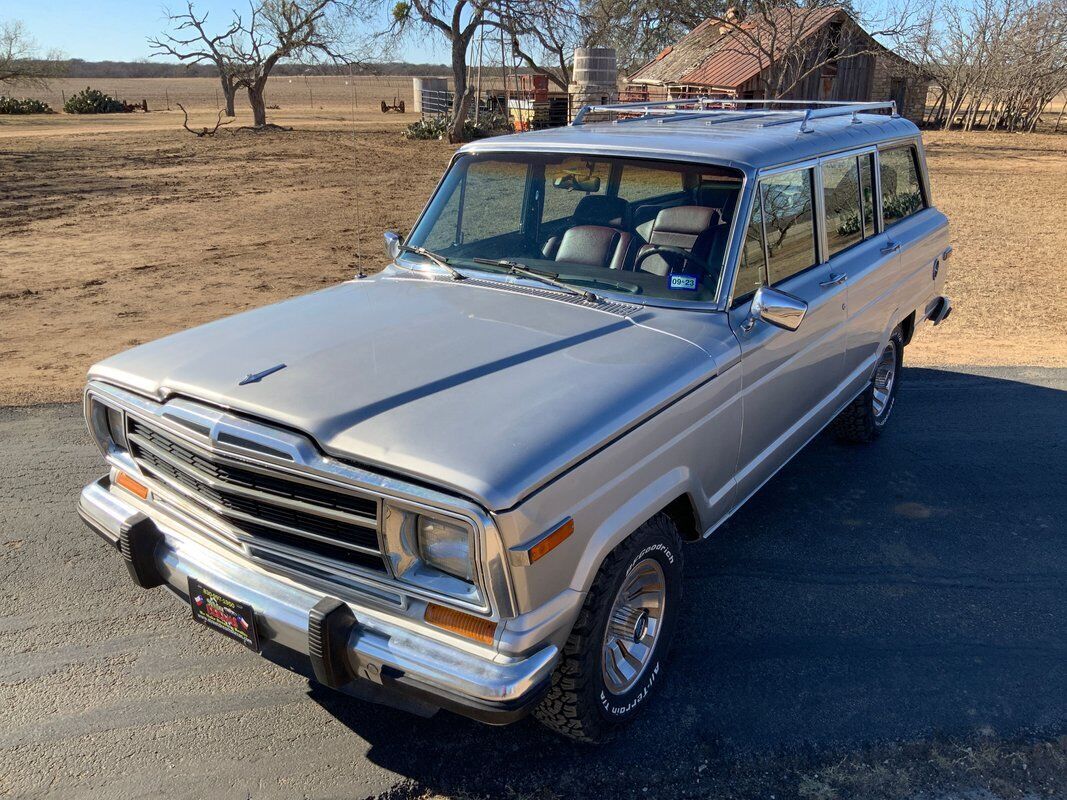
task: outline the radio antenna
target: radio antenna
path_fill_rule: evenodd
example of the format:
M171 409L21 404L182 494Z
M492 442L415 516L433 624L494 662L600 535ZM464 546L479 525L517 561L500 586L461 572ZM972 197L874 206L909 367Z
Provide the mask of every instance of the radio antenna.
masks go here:
M349 81L351 88L352 142L353 179L352 188L352 208L355 230L355 242L354 250L357 269L357 278L361 279L367 277L361 255L361 244L362 232L359 199L359 183L357 179L359 166L358 161L357 100L357 92L352 65L349 63Z

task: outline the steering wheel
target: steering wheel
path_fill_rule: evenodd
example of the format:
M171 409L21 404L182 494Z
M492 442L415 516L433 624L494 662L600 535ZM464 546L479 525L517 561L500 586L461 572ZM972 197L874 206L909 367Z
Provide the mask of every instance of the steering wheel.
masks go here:
M649 244L645 250L639 254L635 260L633 270L638 272L643 261L652 255L662 253L671 253L682 257L684 260L691 261L703 267L706 273L712 273L713 271L708 261L680 247L665 245Z

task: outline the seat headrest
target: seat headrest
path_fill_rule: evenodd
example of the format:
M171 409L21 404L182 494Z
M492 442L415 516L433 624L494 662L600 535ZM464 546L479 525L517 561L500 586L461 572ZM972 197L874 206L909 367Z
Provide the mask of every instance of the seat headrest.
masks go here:
M576 224L593 224L620 227L628 227L630 216L630 204L622 198L590 194L581 198L576 207L573 216Z
M662 233L697 236L705 232L717 221L718 211L712 208L700 206L679 206L662 209L656 216L651 234Z

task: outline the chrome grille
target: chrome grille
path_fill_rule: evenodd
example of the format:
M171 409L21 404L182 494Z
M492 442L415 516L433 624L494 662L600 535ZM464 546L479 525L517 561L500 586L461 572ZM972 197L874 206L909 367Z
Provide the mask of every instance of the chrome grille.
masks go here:
M378 538L379 501L373 497L311 484L265 468L250 468L236 464L211 451L181 442L167 433L130 417L128 424L129 451L140 467L210 516L224 523L251 555L273 562L280 556L294 558L310 557L314 562L386 573Z

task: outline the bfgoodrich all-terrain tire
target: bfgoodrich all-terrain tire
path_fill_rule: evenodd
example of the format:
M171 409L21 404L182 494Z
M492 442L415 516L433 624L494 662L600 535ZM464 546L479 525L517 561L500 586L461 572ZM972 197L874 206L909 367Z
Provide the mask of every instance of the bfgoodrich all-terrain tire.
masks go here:
M533 713L540 721L561 734L580 741L595 742L606 740L620 727L632 719L646 703L655 686L662 680L663 662L670 645L679 611L683 562L678 528L666 514L657 514L607 556L596 577L552 677L551 689Z
M832 432L842 441L857 443L869 443L878 438L888 422L894 406L900 381L904 343L903 334L899 326L892 333L878 360L871 380L866 389L841 412L831 425Z

